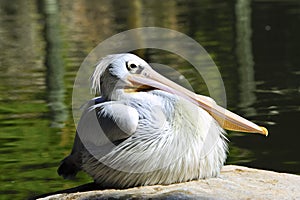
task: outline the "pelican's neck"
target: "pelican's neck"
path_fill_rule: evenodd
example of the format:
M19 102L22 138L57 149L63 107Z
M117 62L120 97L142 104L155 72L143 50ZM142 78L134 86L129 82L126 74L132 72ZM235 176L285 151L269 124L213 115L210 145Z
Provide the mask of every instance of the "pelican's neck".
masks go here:
M124 89L116 89L108 95L102 94L106 101L120 101L124 103L137 109L137 110L143 119L143 116L151 113L156 116L157 109L161 110L162 112L171 124L174 119L175 121L174 117L177 105L181 98L167 92L159 90L155 90L144 92L125 92Z
M101 95L102 95L102 97L106 99L108 101L120 101L124 99L127 99L128 97L128 93L125 92L124 89L115 89L111 91L103 91Z
M125 100L129 98L130 98L131 94L131 93L124 92L126 91L122 88L119 89L116 89L111 92L110 95L111 96L106 97L109 99L107 100L114 101L120 101Z
M158 116L160 114L164 114L165 117L167 121L172 121L177 100L178 100L177 97L169 93L159 90L154 90L146 92L125 93L125 97L123 100L127 104L137 109L137 110L142 118L147 116L148 114L153 115L154 118Z

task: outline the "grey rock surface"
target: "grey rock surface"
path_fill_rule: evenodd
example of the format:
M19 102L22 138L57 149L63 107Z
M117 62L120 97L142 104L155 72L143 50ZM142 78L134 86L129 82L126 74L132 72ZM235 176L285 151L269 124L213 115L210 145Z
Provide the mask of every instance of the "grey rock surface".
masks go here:
M296 175L255 169L240 166L228 165L223 167L221 174L218 178L213 178L169 185L161 185L137 187L128 189L116 189L102 190L64 194L57 194L40 199L47 200L86 200L90 199L94 200L105 199L181 199L300 199L300 176Z

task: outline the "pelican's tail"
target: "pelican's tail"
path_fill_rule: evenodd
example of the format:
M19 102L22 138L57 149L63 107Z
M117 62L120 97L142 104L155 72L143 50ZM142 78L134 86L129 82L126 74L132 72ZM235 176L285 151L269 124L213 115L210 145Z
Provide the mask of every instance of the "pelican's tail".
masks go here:
M74 154L71 154L63 160L62 160L60 165L57 171L60 176L63 176L64 179L71 179L75 178L76 175L78 171L82 170L81 169L78 162L78 155Z

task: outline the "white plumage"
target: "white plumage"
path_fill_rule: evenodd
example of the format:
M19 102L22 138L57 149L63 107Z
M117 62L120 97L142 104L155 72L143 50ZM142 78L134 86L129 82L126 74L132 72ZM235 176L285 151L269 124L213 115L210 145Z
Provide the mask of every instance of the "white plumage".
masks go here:
M77 171L82 170L91 175L96 182L103 186L122 188L143 185L167 184L217 176L226 159L227 146L223 128L220 126L220 122L215 120L214 115L199 107L198 102L207 104L215 101L192 93L170 81L153 71L147 63L133 54L116 54L107 56L99 62L92 77L92 89L101 93L101 97L95 98L88 103L77 127L77 132L72 153L63 160L58 172L65 177L71 177L76 175Z

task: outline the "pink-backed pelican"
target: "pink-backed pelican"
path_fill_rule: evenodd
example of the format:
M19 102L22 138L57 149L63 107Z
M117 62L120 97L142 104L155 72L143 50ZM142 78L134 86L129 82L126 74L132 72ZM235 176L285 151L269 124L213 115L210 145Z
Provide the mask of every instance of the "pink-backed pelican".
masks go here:
M227 144L224 129L246 132L254 132L267 135L267 130L217 105L214 100L208 97L196 94L180 86L154 71L144 60L132 54L126 53L109 55L100 60L92 76L92 89L97 92L101 92L101 96L93 99L88 102L78 124L72 153L63 160L58 170L58 174L66 178L74 177L79 170L85 171L99 184L106 187L124 188L143 185L168 184L218 176L226 158Z

